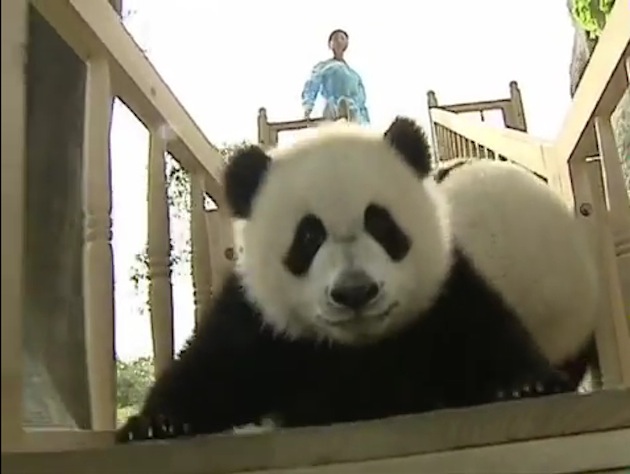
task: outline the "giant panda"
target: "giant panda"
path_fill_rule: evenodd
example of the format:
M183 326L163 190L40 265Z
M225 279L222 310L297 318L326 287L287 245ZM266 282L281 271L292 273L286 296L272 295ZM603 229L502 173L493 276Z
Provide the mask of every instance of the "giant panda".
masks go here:
M450 207L451 229L457 244L478 271L517 313L521 321L549 361L568 375L573 389L578 387L595 356L594 337L598 299L601 291L594 254L583 228L577 220L573 211L541 177L515 163L484 159L461 159L445 163L436 170L435 177Z
M318 129L318 134L288 147L266 152L254 145L235 152L224 171L225 197L238 224L242 248L233 272L191 339L172 365L157 378L139 414L130 418L117 434L119 442L225 431L270 417L281 426L323 425L495 402L505 393L518 397L567 391L567 380L549 364L515 313L475 269L453 240L447 202L431 174L431 156L425 132L409 119L398 116L383 134L350 123L334 124Z

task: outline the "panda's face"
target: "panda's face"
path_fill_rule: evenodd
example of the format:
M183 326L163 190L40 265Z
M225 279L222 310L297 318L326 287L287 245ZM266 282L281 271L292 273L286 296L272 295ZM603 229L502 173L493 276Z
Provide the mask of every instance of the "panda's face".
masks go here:
M409 164L389 140L350 125L343 125L285 150L279 150L267 167L252 199L242 230L243 253L238 265L247 290L272 327L291 336L328 339L347 344L360 344L380 339L402 327L430 306L437 295L449 269L450 242L444 206L431 180L426 178ZM242 168L240 179L246 179Z

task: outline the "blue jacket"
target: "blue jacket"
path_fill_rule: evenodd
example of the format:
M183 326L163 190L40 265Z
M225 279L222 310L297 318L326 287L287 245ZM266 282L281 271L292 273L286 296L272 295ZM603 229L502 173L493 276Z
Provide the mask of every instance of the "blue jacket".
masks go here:
M356 122L367 124L370 122L369 115L366 105L366 94L362 79L359 74L344 62L332 58L318 63L314 66L309 79L305 82L302 93L302 106L311 111L320 92L325 101L325 116L331 114L336 117L339 103L344 98L348 104L350 114Z

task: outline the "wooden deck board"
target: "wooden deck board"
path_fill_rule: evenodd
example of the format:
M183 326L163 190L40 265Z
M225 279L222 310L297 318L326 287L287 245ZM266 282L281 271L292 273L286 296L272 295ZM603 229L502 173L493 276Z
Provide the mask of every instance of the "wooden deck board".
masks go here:
M581 473L604 474L630 474L630 429L626 429L505 444L472 448L373 461L348 463L293 469L254 471L247 471L247 474L420 474L557 474Z
M331 427L305 428L239 435L225 434L199 437L187 440L161 441L61 453L15 453L2 455L2 473L50 474L54 473L127 474L147 473L214 474L261 470L276 470L341 463L370 461L411 456L514 442L630 428L630 389L602 391L590 394L559 395L533 400L516 401L459 410L447 410L419 415L397 417L369 422L337 425Z

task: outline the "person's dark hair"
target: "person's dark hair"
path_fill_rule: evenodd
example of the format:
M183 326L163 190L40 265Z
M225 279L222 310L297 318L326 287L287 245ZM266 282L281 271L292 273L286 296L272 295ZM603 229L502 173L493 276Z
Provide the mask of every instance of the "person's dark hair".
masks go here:
M334 35L338 33L341 33L345 35L347 39L349 39L349 35L348 34L345 30L341 29L335 29L329 34L328 41L329 44L331 40L332 40Z

